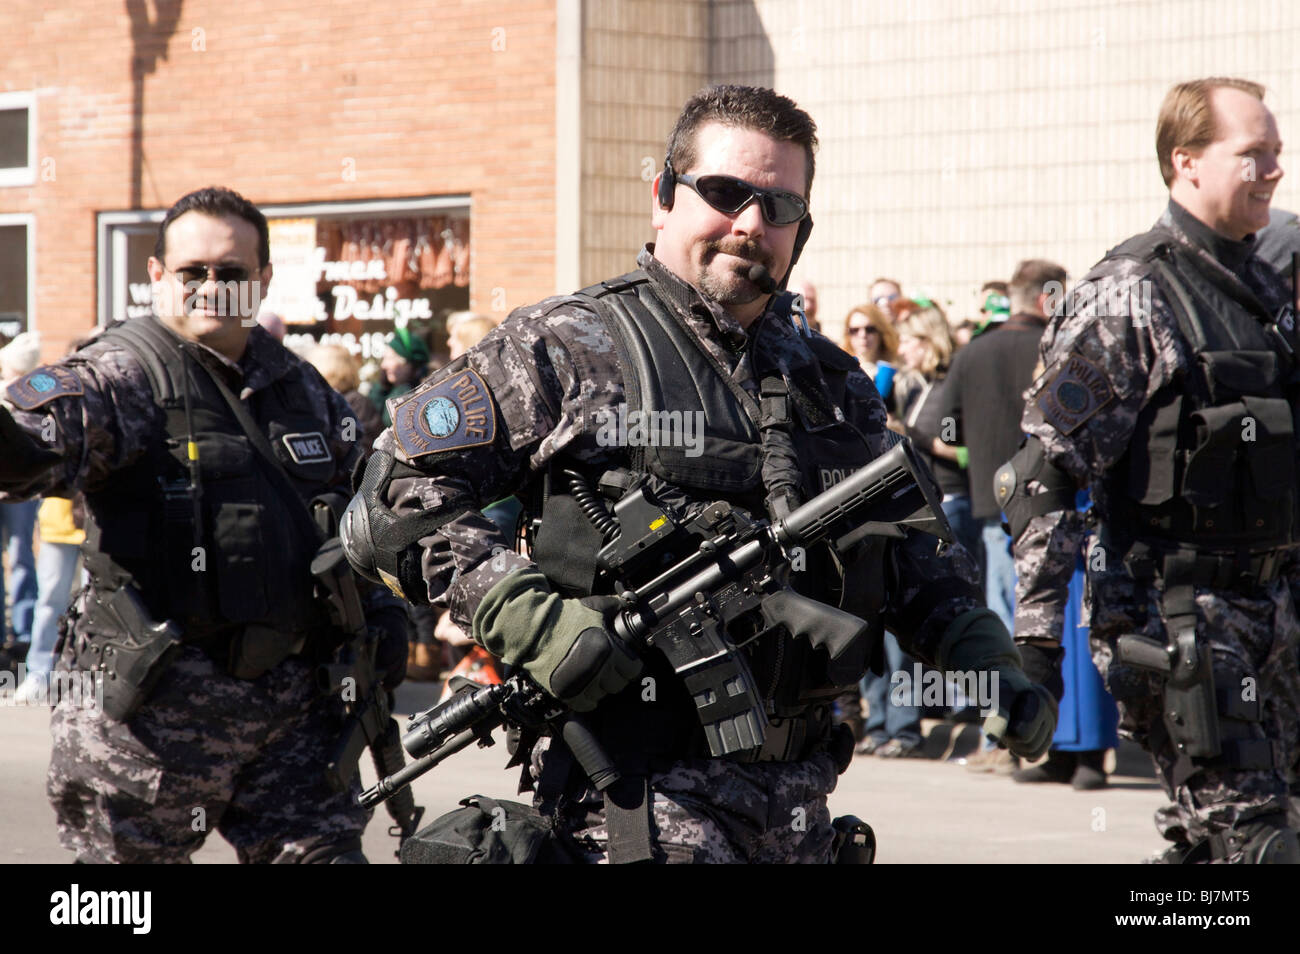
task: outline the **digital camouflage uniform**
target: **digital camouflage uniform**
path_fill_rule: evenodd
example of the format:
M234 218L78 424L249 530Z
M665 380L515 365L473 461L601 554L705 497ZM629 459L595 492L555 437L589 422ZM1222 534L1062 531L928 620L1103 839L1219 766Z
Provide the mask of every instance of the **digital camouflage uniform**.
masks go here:
M393 477L383 500L398 516L482 506L518 490L561 453L595 472L629 463L627 447L601 445L601 425L626 401L624 375L611 334L588 299L565 295L520 308L470 352L436 374L392 408L394 424L375 444L424 475ZM710 759L683 760L650 777L660 860L734 861L748 860L826 861L832 834L825 799L837 779L832 758L820 751L805 761L746 764ZM935 538L911 534L891 550L898 575L889 591L885 620L911 653L930 661L949 622L981 604L973 562L959 546L936 552ZM658 262L647 247L638 258L660 298L680 315L719 365L753 396L759 392L751 367L755 349L773 357L781 370L812 357L790 321L769 311L746 332L721 306L707 301ZM446 603L454 621L468 632L480 600L510 572L534 565L473 508L422 539L422 568L430 599ZM478 444L438 453L413 424L466 368L478 374L490 392ZM840 412L859 429L876 457L899 439L885 427L886 411L870 380L855 368L848 376L848 400ZM605 842L599 799L591 792L570 792L571 815L565 820L592 861L602 858ZM822 485L805 490L817 494L844 476L829 459L821 463ZM541 776L547 746L545 739L533 751L533 778Z
M1121 709L1121 730L1151 752L1172 804L1157 812L1157 828L1170 841L1187 844L1254 817L1286 810L1288 783L1294 784L1300 725L1300 669L1297 658L1300 630L1295 601L1300 579L1294 550L1272 585L1219 589L1195 587L1197 641L1209 640L1217 681L1236 685L1257 679L1265 732L1274 745L1276 770L1205 768L1184 780L1178 776L1178 755L1163 728L1158 675L1117 661L1116 640L1124 634L1142 634L1163 644L1167 641L1160 591L1154 581L1135 579L1105 546L1107 521L1117 505L1106 479L1131 446L1140 412L1153 397L1197 365L1170 305L1171 292L1152 268L1129 257L1101 261L1069 294L1042 338L1040 372L1026 394L1023 430L1041 442L1048 460L1091 491L1103 545L1089 552L1088 599L1094 660ZM1090 525L1085 515L1069 509L1033 517L1015 544L1017 574L1016 639L1060 640L1069 579ZM1193 250L1201 266L1228 281L1243 283L1275 314L1287 304L1288 292L1270 267L1252 254L1231 271L1169 211L1156 223L1170 238ZM1072 413L1056 411L1051 394L1079 384ZM1090 283L1093 294L1079 291Z
M324 767L343 726L341 700L321 693L310 664L294 655L252 681L235 678L197 647L185 645L138 712L125 724L64 694L51 718L54 746L47 784L63 845L85 862L186 862L213 828L222 832L244 862L295 861L316 850L359 839L371 813L356 804L357 782L351 792L334 793L325 782ZM100 339L52 366L40 367L10 387L4 403L23 432L60 454L62 461L21 486L6 486L0 497L10 499L76 490L95 492L115 473L134 464L161 438L165 424L147 377L134 354L114 340ZM358 430L344 398L258 326L254 328L238 365L210 351L208 357L229 371L233 391L256 407L259 393L300 365L310 416L327 441L333 465L322 484L345 483L360 449L343 437ZM86 617L75 612L89 597L84 591L74 606L75 627L59 665L71 667L74 643L90 634Z

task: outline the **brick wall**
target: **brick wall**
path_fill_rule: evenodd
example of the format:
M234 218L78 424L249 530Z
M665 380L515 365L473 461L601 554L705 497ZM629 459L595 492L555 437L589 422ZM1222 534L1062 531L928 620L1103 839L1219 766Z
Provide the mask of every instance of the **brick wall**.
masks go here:
M511 307L551 294L554 282L555 0L438 3L400 0L370 7L327 0L185 0L170 34L144 23L134 30L124 9L137 6L155 21L179 5L169 0L107 4L98 0L20 1L0 4L0 36L6 37L0 91L38 90L38 179L33 187L0 188L0 212L31 212L37 217L36 319L47 358L61 354L68 340L95 325L97 211L165 207L189 189L215 183L229 185L259 204L465 193L472 199L472 308ZM144 74L139 202L132 202L133 61Z

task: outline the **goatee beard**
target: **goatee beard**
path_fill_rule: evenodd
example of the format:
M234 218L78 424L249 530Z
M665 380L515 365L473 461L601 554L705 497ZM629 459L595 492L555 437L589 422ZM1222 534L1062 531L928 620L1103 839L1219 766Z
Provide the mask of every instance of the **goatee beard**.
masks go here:
M747 276L748 266L739 271L728 269L720 274L711 270L710 266L719 253L737 257L753 264L761 264L771 270L771 260L756 242L749 241L734 243L716 241L707 245L697 286L704 296L722 305L746 305L758 299L763 293Z

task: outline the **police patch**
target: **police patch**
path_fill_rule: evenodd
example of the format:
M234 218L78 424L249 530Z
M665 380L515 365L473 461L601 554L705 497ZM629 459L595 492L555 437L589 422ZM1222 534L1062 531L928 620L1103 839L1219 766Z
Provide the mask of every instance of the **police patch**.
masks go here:
M1094 415L1114 398L1114 392L1102 371L1080 356L1071 354L1039 395L1037 405L1045 420L1063 434L1069 435Z
M401 449L408 459L434 453L463 449L492 443L495 439L495 407L490 393L482 378L472 369L464 369L397 404L392 410L394 435Z
M328 462L333 460L331 452L323 434L319 432L304 433L283 435L282 440L294 461L299 464L306 464Z
M85 393L83 385L76 373L69 368L61 366L43 366L32 371L8 386L6 393L14 406L21 410L30 411L62 396L79 396Z

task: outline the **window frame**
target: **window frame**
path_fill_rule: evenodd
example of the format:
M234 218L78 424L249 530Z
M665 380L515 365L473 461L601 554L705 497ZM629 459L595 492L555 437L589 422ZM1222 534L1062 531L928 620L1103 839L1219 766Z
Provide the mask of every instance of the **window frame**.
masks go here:
M37 153L37 99L34 91L19 91L17 92L0 92L0 110L26 108L28 113L28 162L27 166L0 167L0 187L22 187L34 185L36 181Z

